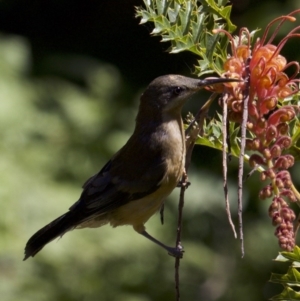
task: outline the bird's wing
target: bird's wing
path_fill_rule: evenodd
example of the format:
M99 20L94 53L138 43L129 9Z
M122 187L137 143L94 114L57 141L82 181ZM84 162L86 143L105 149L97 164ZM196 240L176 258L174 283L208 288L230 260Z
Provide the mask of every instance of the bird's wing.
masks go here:
M83 186L83 191L80 198L70 209L71 211L77 209L81 210L82 220L86 220L96 215L103 214L115 209L131 201L137 200L157 190L160 186L160 182L164 178L166 170L165 165L165 160L158 154L153 153L152 155L141 162L134 162L124 159L124 149L121 154L117 153L102 169L99 173L88 179Z

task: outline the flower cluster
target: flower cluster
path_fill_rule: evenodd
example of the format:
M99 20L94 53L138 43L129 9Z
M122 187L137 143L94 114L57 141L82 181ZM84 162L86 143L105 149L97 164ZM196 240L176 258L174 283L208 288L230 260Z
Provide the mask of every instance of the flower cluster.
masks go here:
M299 110L297 106L283 104L283 100L299 92L299 79L295 79L299 71L299 62L289 62L279 53L289 38L300 36L297 32L300 26L294 28L276 47L272 43L282 24L286 21L295 21L293 14L300 12L298 10L288 15L277 18L268 25L262 38L257 40L252 49L250 45L250 34L246 28L241 29L238 41L235 42L229 33L221 29L214 32L223 32L231 38L232 55L225 63L223 76L240 79L245 81L226 84L225 91L227 95L228 115L229 120L238 123L242 122L244 102L248 101L248 116L247 123L248 137L246 141L246 149L252 153L249 162L252 167L262 166L265 170L261 174L261 180L266 180L270 183L260 191L260 198L264 199L272 197L273 199L269 209L269 214L276 229L275 234L278 238L280 246L286 250L292 250L295 243L293 224L296 215L289 207L287 202L296 202L296 197L292 188L293 184L288 170L294 163L294 157L285 151L292 146L292 141L289 135L289 124L296 116ZM270 38L266 41L270 28L275 23L279 23ZM288 67L296 70L290 78L286 73Z

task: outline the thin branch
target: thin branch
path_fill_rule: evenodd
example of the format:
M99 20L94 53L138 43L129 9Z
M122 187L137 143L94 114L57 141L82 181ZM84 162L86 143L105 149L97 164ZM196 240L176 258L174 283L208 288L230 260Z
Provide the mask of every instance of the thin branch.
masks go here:
M249 59L248 59L246 71L247 72L246 79L247 84L246 85L243 102L243 112L241 128L241 143L239 159L238 185L238 209L239 229L239 233L241 244L241 250L242 258L244 257L245 253L244 248L243 225L242 213L243 207L242 199L243 193L243 177L244 159L245 151L246 133L248 117L248 113L249 91L249 79L250 75L249 64Z
M184 204L184 194L187 187L187 175L184 171L181 181L180 195L178 209L178 220L177 229L176 246L177 248L181 248L181 238L182 220L182 216ZM179 277L179 275L180 258L176 257L175 260L175 285L176 297L176 301L179 301L180 299Z
M248 102L249 96L247 95L244 100L243 115L243 119L241 127L241 145L239 159L238 170L239 168L238 175L238 212L239 226L239 230L241 245L241 249L242 259L245 255L244 248L243 225L242 215L243 205L242 201L243 201L242 195L243 191L243 178L244 158L245 148L246 132L246 128L248 113Z
M206 103L205 103L197 113L193 121L192 120L185 132L186 142L186 158L185 171L181 179L179 204L178 207L178 220L177 227L176 246L181 248L181 238L182 222L182 218L184 203L184 199L185 191L189 185L188 180L187 172L189 168L191 160L193 149L199 133L203 131L203 127L204 121L210 106L214 99L216 98L217 94L213 93ZM175 281L176 301L180 300L179 274L180 258L176 257L175 262Z
M225 207L228 220L233 232L235 238L237 238L237 234L236 232L234 223L233 223L231 215L229 198L228 193L228 188L227 167L228 161L227 148L227 144L229 149L229 139L230 141L229 134L227 118L227 95L223 95L223 115L222 119L223 127L224 131L223 129L222 153L223 177L223 185L225 200Z

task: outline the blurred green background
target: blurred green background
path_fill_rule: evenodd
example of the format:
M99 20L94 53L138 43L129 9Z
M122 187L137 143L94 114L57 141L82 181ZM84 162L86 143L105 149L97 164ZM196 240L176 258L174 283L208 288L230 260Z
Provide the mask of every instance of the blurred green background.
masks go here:
M122 300L127 301L174 300L174 259L165 252L136 233L129 227L76 230L53 242L34 258L23 262L23 249L29 237L41 227L66 211L78 198L84 181L99 170L113 154L125 143L132 131L140 94L148 83L157 76L169 73L191 74L196 59L190 54L169 55L166 51L169 46L150 36L151 24L140 26L134 16L134 6L142 5L142 1L134 0L65 1L1 0L0 5L0 211L0 300L5 301L67 301ZM283 272L287 267L271 261L279 251L272 225L267 213L268 201L259 201L257 196L261 185L256 174L245 183L244 208L245 258L241 259L239 240L234 240L224 209L221 154L211 149L197 147L193 156L193 163L190 173L191 187L187 190L184 214L182 242L186 251L180 267L181 300L265 300L280 291L281 287L267 282L271 272ZM264 1L234 1L233 22L239 26L246 26L251 30L264 26L274 18L298 8L299 1ZM160 223L158 214L147 223L148 232L169 245L175 244L178 191L176 189L166 204L164 227ZM234 159L230 165L230 188L233 216L236 222L237 163ZM300 60L299 40L293 39L284 48L283 53L290 60ZM185 112L199 109L199 95L185 107ZM299 188L299 163L292 169L295 183ZM279 38L283 38L292 25L280 32Z

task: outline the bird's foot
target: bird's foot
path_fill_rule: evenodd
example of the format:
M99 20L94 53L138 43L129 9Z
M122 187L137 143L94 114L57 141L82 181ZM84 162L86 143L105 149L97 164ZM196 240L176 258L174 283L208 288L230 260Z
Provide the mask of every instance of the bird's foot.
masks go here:
M179 259L183 258L184 249L183 248L180 243L178 246L173 248L169 247L168 248L168 253L171 257L172 256L176 258L181 258Z
M185 182L179 181L177 185L177 187L181 188L182 187L188 188L191 184L191 182L187 181L189 182Z

